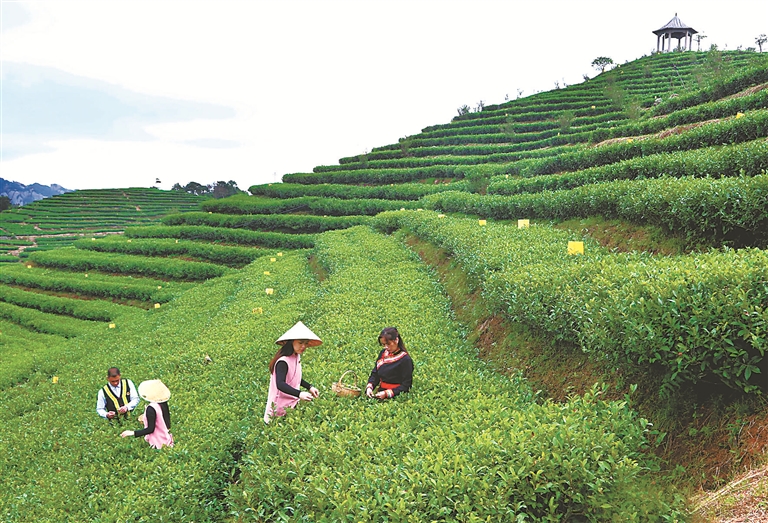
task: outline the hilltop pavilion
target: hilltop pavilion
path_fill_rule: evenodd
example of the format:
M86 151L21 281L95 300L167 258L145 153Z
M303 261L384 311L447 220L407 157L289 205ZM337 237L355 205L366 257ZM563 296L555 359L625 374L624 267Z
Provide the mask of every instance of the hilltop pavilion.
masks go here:
M676 12L675 15L669 22L659 29L652 32L657 35L657 52L665 52L665 39L666 41L666 52L672 51L671 40L674 38L678 40L677 49L684 50L692 50L692 43L693 35L699 32L694 29L686 26L678 17ZM681 48L681 39L683 41Z

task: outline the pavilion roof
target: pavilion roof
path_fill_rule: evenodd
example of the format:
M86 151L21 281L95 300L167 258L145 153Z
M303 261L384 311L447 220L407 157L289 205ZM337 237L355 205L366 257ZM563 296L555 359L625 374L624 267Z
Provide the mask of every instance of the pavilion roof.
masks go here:
M659 29L652 32L657 35L667 33L671 33L671 36L675 38L682 38L688 32L695 34L699 32L683 23L676 13L674 17L669 22Z

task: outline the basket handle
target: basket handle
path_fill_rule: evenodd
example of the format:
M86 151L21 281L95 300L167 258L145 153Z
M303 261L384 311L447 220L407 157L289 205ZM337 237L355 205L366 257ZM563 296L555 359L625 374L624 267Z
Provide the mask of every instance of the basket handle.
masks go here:
M358 379L357 375L354 371L350 370L346 370L340 377L338 381L338 383L341 387L343 379L348 373L352 373L352 374L354 378L353 386L357 388L357 379Z

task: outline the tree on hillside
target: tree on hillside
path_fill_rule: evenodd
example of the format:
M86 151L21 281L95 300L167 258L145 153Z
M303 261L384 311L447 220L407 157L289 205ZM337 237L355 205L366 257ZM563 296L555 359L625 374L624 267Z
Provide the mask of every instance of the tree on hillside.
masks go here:
M5 196L0 196L0 211L4 211L9 209L12 207L11 202L9 197Z
M701 41L707 38L707 36L702 33L700 33L695 36L695 37L697 44L697 51L700 51L701 49Z
M595 68L600 70L600 73L603 73L607 67L614 64L613 60L608 57L601 56L594 59L591 64Z
M211 186L201 184L197 182L191 181L187 185L183 187L183 190L188 193L196 195L205 195L210 194Z
M231 180L228 182L218 181L214 184L212 192L214 198L223 198L245 192L237 188L237 183Z
M765 34L761 34L755 39L755 43L757 44L759 48L759 52L762 52L762 45L768 42L768 38Z

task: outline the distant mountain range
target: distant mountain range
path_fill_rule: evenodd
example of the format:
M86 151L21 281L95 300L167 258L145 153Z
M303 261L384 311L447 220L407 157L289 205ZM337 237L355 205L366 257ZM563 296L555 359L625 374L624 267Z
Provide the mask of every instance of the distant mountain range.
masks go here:
M53 184L49 186L43 185L36 183L29 185L25 185L14 181L10 181L0 178L0 196L7 196L10 200L12 205L20 206L49 197L66 193L71 191L57 184Z

